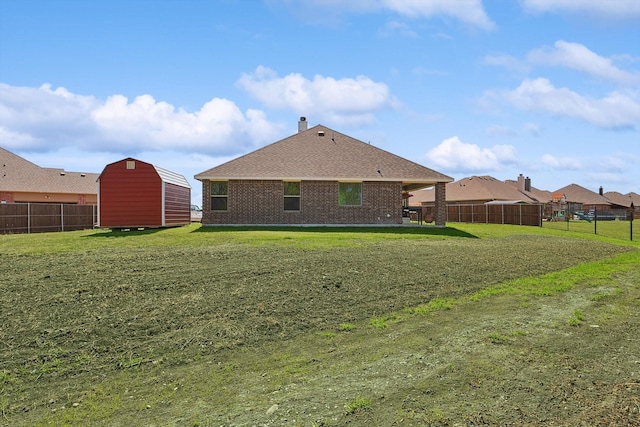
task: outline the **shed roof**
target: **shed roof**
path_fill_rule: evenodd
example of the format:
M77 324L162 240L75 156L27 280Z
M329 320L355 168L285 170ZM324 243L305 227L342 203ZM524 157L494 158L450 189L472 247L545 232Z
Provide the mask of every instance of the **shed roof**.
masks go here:
M157 166L153 165L158 174L161 178L165 182L174 184L179 186L191 188L191 187L186 178L182 175Z
M98 173L70 172L57 168L43 168L5 149L0 146L0 191L7 191L31 193L36 192L40 193L44 192L66 194L97 194L96 180Z
M440 182L452 182L453 178L321 125L320 124L225 163L195 175L197 180L222 180L237 179L246 180L250 179L259 180L269 179L288 180L314 180L363 181L401 181L406 190L421 188Z
M115 164L129 161L133 161L145 164L150 166L154 169L161 179L162 181L184 187L191 188L190 184L184 176L178 173L160 167L150 163L146 162L130 157L108 164L106 167L105 165L105 170L110 166Z

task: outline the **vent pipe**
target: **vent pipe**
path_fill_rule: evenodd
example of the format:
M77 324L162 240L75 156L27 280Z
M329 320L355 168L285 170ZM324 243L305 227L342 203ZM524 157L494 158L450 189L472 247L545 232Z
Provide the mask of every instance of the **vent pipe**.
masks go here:
M300 117L300 119L298 123L298 132L306 131L308 128L306 117Z

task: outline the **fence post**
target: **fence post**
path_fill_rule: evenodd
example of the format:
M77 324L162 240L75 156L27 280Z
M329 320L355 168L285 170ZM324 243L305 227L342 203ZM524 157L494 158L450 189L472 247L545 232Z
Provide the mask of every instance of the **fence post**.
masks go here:
M61 226L61 231L64 231L64 206L61 202L60 207Z
M28 219L27 226L27 230L28 234L30 234L31 226L31 214L30 210L31 202L27 203L27 221Z
M521 204L517 206L519 206L519 225L522 226L522 206Z

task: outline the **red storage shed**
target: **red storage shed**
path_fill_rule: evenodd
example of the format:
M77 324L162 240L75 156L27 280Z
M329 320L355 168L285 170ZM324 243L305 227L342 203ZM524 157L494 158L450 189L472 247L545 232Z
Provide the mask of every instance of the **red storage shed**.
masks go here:
M190 208L191 188L184 176L139 160L127 158L120 161L107 165L98 178L98 226L106 228L124 228L163 227L178 226L190 224Z

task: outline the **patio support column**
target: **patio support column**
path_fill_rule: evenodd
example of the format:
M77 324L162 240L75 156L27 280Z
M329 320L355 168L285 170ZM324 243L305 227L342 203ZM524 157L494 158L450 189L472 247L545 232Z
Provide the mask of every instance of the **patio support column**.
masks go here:
M446 224L447 213L446 198L446 183L442 182L438 182L435 186L435 225L439 227L444 227Z

